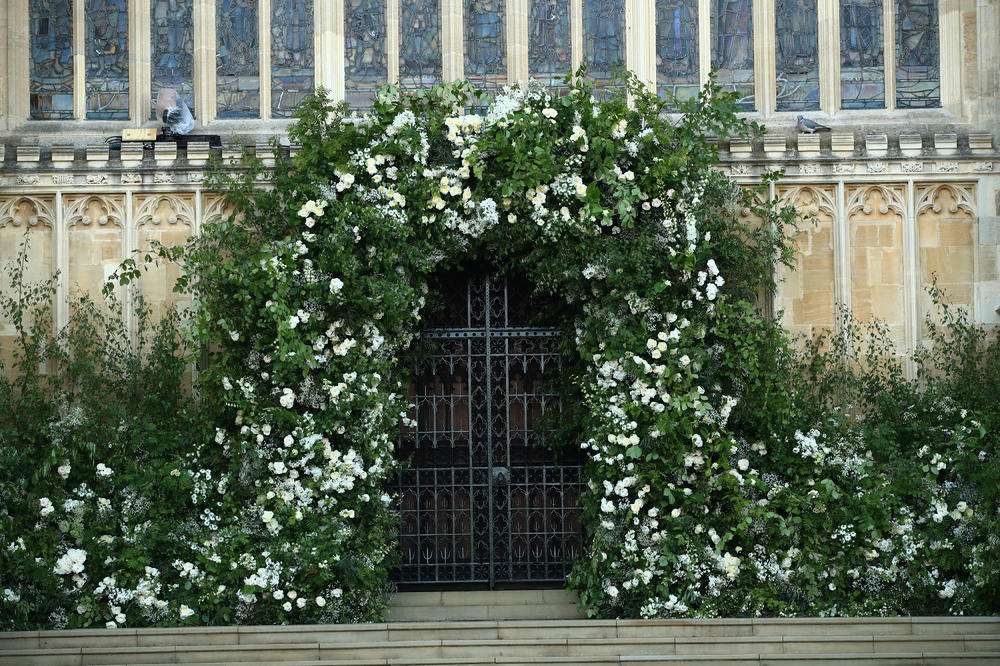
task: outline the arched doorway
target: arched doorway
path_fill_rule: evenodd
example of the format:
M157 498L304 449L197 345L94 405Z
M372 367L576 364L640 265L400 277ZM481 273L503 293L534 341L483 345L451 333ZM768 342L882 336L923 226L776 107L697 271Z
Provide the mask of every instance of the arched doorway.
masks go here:
M529 285L489 269L446 274L438 281L444 307L433 315L421 335L426 354L415 359L410 394L416 426L401 429L397 452L410 465L399 474L401 564L395 576L401 587L446 586L488 589L561 585L581 547L580 493L581 457L574 446L557 460L543 444L562 400L546 384L560 368L557 328L539 325Z

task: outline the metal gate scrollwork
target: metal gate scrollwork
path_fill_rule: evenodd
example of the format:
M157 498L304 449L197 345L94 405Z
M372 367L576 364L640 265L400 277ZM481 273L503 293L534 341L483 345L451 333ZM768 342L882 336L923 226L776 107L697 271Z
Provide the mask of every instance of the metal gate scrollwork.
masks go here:
M401 428L396 454L410 464L398 475L401 562L395 577L400 586L442 585L495 588L561 584L581 549L580 491L581 459L577 448L556 459L543 443L547 433L543 419L559 410L560 400L545 384L559 370L558 330L531 323L534 314L527 286L511 278L491 272L474 272L442 280L444 306L421 335L431 354L414 369L409 395L416 426Z

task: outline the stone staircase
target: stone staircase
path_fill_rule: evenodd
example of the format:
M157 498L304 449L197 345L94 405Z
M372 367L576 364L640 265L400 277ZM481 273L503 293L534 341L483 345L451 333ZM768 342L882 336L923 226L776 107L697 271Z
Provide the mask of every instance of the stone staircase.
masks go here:
M509 665L551 664L695 666L724 665L789 666L831 664L843 666L963 665L1000 665L1000 617L945 618L933 617L674 620L656 621L582 619L577 613L573 597L564 591L541 590L525 592L422 592L396 595L386 623L355 625L321 625L49 631L0 633L0 664L86 665L91 664L267 664L325 666Z

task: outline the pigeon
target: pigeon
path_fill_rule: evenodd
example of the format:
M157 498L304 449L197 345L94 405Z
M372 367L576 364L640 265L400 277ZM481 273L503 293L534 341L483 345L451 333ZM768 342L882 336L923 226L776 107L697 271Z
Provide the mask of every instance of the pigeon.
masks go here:
M194 127L194 120L189 108L182 97L173 88L162 88L158 91L156 112L172 133L176 135L187 135Z
M826 132L831 131L830 128L803 117L802 115L797 115L797 127L800 131L808 134L812 134L818 132Z

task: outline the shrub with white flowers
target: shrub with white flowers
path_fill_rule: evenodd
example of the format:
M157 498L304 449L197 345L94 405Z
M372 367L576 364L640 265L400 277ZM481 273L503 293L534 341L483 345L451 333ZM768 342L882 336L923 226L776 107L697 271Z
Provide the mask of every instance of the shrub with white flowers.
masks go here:
M533 85L508 88L481 109L468 84L449 84L407 95L385 87L364 116L313 96L289 134L302 149L272 167L215 175L236 213L206 230L185 249L182 286L196 301L187 330L212 358L198 373L203 429L143 475L125 455L99 461L57 453L45 482L27 496L39 534L7 535L6 562L56 580L27 602L33 584L3 577L4 602L19 609L20 626L372 621L385 609L397 546L391 486L398 468L393 441L408 421L408 356L424 321L435 309L434 277L453 267L486 261L527 278L563 332L562 374L554 379L567 405L553 445L578 447L586 453L583 511L587 544L568 581L593 617L984 612L997 577L989 562L999 546L983 538L996 523L996 500L965 476L961 453L975 449L994 465L996 448L974 415L948 411L916 468L886 454L858 411L839 411L825 399L776 322L760 314L756 299L771 283L775 262L789 261L791 212L764 197L771 176L756 190L742 190L717 171L714 137L755 135L761 128L737 118L732 98L712 86L669 116L664 103L633 79L598 102L579 77L560 95ZM149 514L149 487L177 503ZM25 610L42 596L51 607L42 615ZM97 516L107 532L94 533L82 519Z

